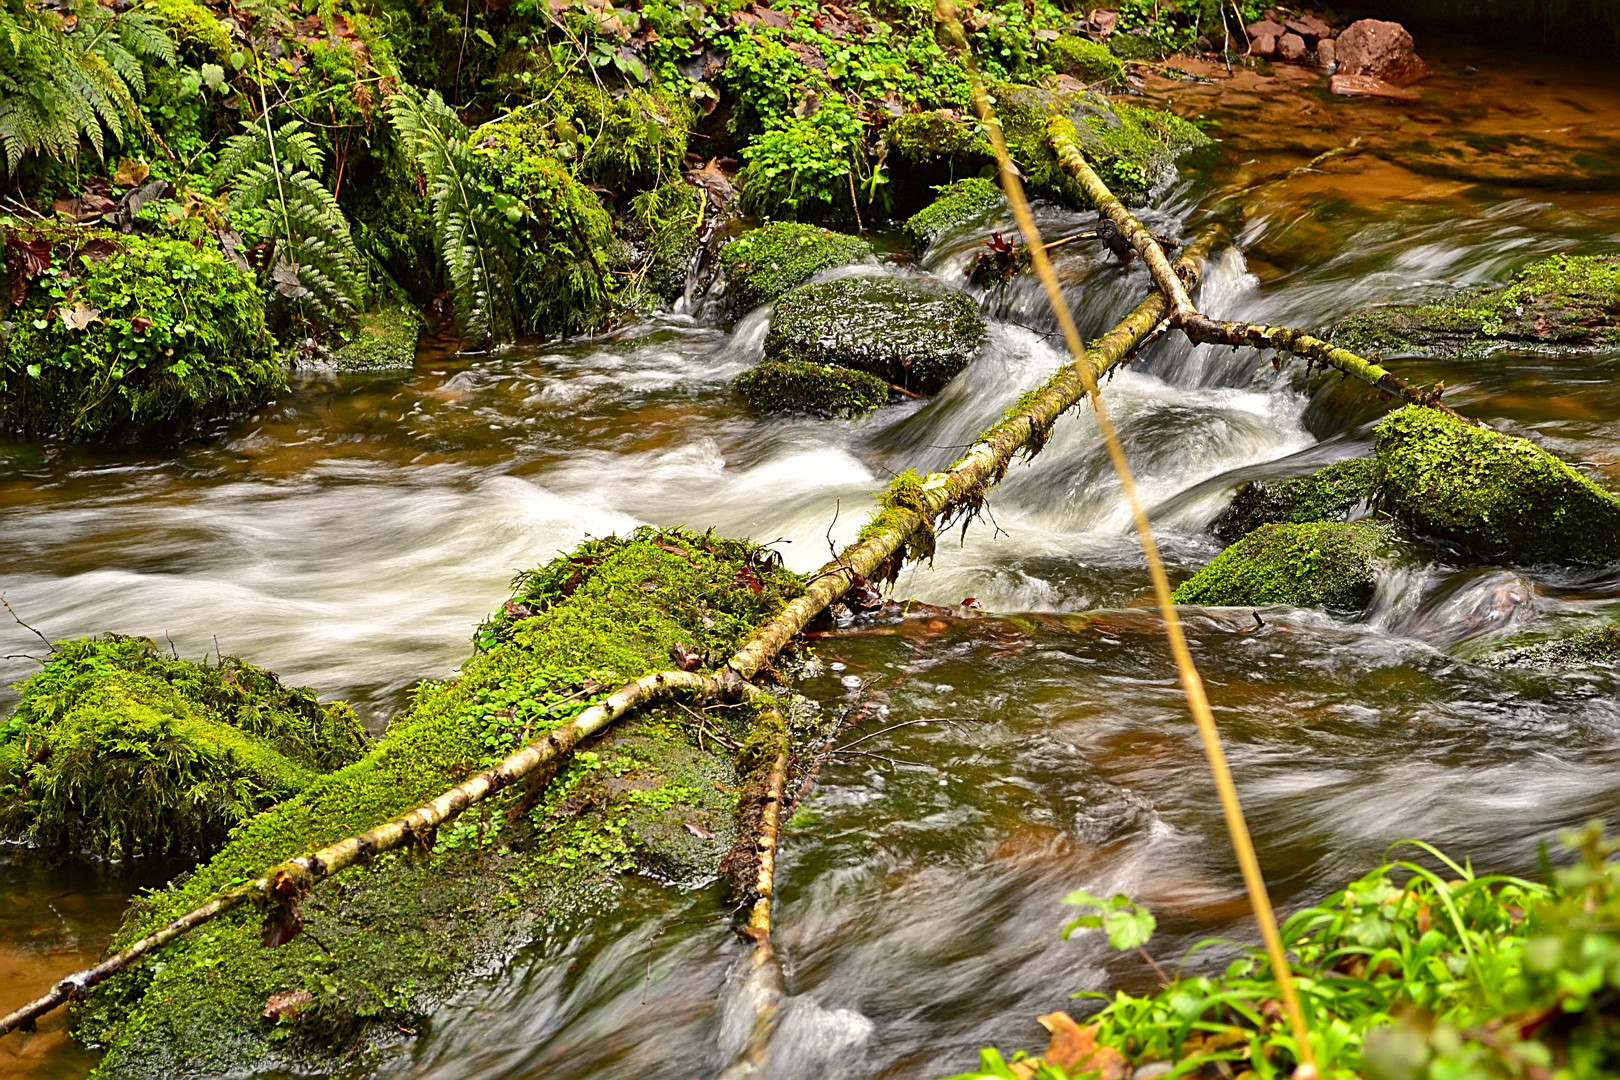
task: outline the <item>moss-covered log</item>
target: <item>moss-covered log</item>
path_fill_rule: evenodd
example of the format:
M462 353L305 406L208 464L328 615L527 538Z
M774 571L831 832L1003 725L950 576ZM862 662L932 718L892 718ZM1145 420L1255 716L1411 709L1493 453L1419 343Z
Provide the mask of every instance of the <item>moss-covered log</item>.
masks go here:
M1477 356L1502 347L1545 347L1566 350L1620 346L1620 255L1569 257L1560 255L1525 266L1503 287L1464 290L1429 305L1384 307L1346 319L1332 331L1333 341L1349 349L1390 353Z
M1562 461L1524 439L1464 423L1437 410L1409 406L1387 417L1378 428L1377 455L1381 470L1381 495L1390 509L1414 530L1450 543L1475 557L1600 564L1620 559L1620 500Z
M1388 525L1365 521L1263 525L1229 547L1174 592L1175 603L1220 606L1260 606L1278 604L1352 612L1364 610L1375 595L1379 566L1390 556L1395 537Z
M213 664L171 658L146 639L110 635L58 643L42 671L21 683L21 699L10 717L0 722L0 837L113 858L160 854L208 856L246 819L308 788L318 776L359 757L364 737L351 709L341 702L322 705L312 690L282 686L275 675L232 656Z
M935 393L966 366L986 339L986 325L974 302L960 293L903 277L847 277L795 289L778 300L765 344L765 357L775 361L831 364L870 373L891 384L922 393Z

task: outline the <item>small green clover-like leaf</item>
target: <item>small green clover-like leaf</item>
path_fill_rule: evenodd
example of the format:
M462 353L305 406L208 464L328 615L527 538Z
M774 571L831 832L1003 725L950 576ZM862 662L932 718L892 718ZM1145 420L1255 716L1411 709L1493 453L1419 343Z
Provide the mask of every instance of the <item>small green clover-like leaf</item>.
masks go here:
M1149 910L1120 893L1104 901L1083 890L1077 890L1064 897L1064 903L1076 906L1095 908L1101 914L1081 916L1065 926L1062 935L1066 940L1074 930L1081 928L1101 928L1105 933L1112 948L1123 951L1140 947L1148 942L1156 928L1156 920Z

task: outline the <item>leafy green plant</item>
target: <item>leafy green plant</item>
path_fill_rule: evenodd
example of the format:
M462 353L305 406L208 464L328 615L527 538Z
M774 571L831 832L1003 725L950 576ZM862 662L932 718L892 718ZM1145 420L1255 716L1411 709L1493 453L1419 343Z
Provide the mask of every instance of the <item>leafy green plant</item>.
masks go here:
M266 290L299 305L304 314L323 324L348 321L363 304L366 280L361 259L336 198L318 179L323 157L313 132L297 119L272 127L267 113L227 142L211 177L216 188L230 188L229 208L234 220L251 222L253 230L271 245L265 263Z
M1117 894L1105 901L1097 898L1085 891L1077 890L1065 895L1063 903L1096 909L1098 914L1078 917L1065 926L1062 936L1066 941L1075 930L1085 928L1098 928L1103 929L1111 947L1117 950L1130 950L1147 944L1156 928L1156 919L1148 909L1131 901L1124 894Z
M510 339L517 320L513 302L518 259L510 227L524 212L515 199L500 200L478 183L469 130L434 91L425 96L403 85L389 101L389 114L396 132L423 173L434 210L434 241L451 290L457 325L464 342L476 346Z
M120 13L90 0L78 0L55 11L37 7L26 0L6 0L0 7L0 146L4 149L9 173L13 172L26 154L44 154L64 161L77 158L82 139L89 142L99 158L104 155L107 138L124 143L130 128L151 132L135 103L147 86L143 64L174 65L177 56L174 42L155 19L137 7Z

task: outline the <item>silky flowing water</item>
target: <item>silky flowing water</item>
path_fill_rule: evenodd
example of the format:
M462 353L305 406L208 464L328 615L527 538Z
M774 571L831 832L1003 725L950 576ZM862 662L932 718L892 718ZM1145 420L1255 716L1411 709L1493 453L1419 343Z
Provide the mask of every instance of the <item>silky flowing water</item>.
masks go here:
M308 378L264 413L168 453L0 441L0 585L21 616L54 638L109 630L171 640L182 656L232 651L356 705L377 732L419 679L451 675L512 574L582 539L652 521L774 540L792 567L811 570L855 534L892 471L936 468L1061 362L1038 289L1020 282L983 298L994 327L982 355L936 400L890 406L859 423L753 417L727 387L760 354L767 312L726 330L698 310L647 321L596 340L467 356L429 351L410 375ZM896 593L946 608L837 632L815 643L826 667L803 688L831 711L861 706L860 744L828 765L784 835L776 926L790 993L774 1046L777 1077L930 1077L968 1067L980 1046L1031 1047L1044 1041L1034 1016L1069 1006L1073 990L1150 989L1160 976L1137 954L1113 955L1085 936L1059 941L1065 891L1129 892L1161 916L1151 953L1169 971L1206 935L1253 939L1220 816L1148 596L1143 563L1091 419L1083 408L1060 422L1047 450L992 491L986 519L901 578ZM1491 870L1532 870L1538 840L1620 808L1620 705L1613 673L1497 671L1472 662L1494 640L1620 614L1620 572L1459 566L1433 559L1391 579L1363 620L1293 610L1189 612L1189 628L1275 895L1283 909L1313 900L1381 859L1391 842L1419 836ZM1153 96L1209 121L1224 150L1185 173L1146 216L1161 233L1212 216L1233 226L1244 247L1212 262L1199 295L1206 311L1318 327L1366 306L1495 279L1530 257L1620 246L1620 87L1599 64L1434 44L1420 105L1331 100L1298 68L1193 83L1154 79ZM643 886L598 925L561 926L402 1043L385 1076L442 1079L619 1076L680 1079L714 1074L743 1036L728 978L743 953L721 896ZM1219 550L1205 528L1242 480L1294 472L1365 451L1383 406L1356 384L1284 371L1255 355L1162 340L1104 387L1169 559L1182 577ZM1500 354L1481 361L1400 361L1402 375L1447 384L1447 402L1507 430L1528 434L1620 489L1620 355ZM136 879L13 853L0 870L0 986L11 1005L98 952ZM1101 333L1140 298L1148 283L1082 243L1059 249L1058 267L1085 333ZM57 1028L0 1041L0 1077L81 1077L93 1061ZM935 275L954 284L983 229L956 237L919 267L891 259L853 272ZM1049 237L1086 228L1089 219L1050 207L1040 213ZM37 638L0 626L0 654L39 653ZM1280 183L1252 186L1338 148L1348 150ZM6 683L34 666L16 654L0 661ZM1217 949L1187 961L1201 970L1230 956Z

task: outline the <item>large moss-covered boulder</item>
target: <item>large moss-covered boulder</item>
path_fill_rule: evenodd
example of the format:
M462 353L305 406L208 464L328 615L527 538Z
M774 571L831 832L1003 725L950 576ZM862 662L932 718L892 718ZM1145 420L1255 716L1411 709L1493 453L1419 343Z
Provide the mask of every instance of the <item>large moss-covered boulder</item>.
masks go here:
M1370 521L1273 524L1260 527L1226 549L1198 573L1175 590L1175 603L1217 606L1258 606L1278 604L1353 612L1365 609L1375 594L1379 567L1393 554L1395 535L1388 526Z
M305 790L317 777L359 757L364 736L350 708L342 702L322 705L311 690L283 686L274 674L231 656L214 663L180 660L160 652L150 640L110 635L57 643L43 670L21 683L21 699L10 717L0 722L0 837L115 858L152 854L207 855L223 844L230 830L249 817Z
M163 962L104 983L81 1016L81 1034L109 1045L95 1076L123 1080L231 1075L369 1073L386 1053L409 1054L401 1028L422 1036L443 1004L542 934L566 942L616 904L625 889L696 888L713 882L739 833L740 792L767 767L788 733L746 708L709 709L702 717L674 705L638 711L579 749L545 789L516 786L445 826L418 851L389 853L319 886L299 907L307 929L280 949L261 948L258 912L232 913L168 947ZM518 579L512 599L476 633L477 651L456 678L426 684L365 758L317 781L300 796L244 824L222 851L186 881L136 901L120 942L162 924L227 885L300 853L364 830L419 805L608 696L628 679L672 667L676 646L713 666L800 591L799 579L746 543L685 531L643 529L632 537L595 539ZM261 1016L271 995L300 989L311 997L279 1022ZM727 865L746 878L746 860Z
M1557 458L1524 439L1472 425L1434 409L1408 405L1379 424L1376 452L1382 475L1381 499L1410 529L1451 543L1472 556L1525 562L1546 561L1601 564L1620 559L1620 500Z
M854 417L878 408L889 399L889 387L883 378L846 367L809 362L767 361L739 375L734 385L747 401L757 409L767 412L797 412L830 417Z
M1006 209L1006 199L998 184L986 178L967 178L939 188L939 198L906 220L904 230L908 238L919 249L925 249L946 233L968 223L981 220Z
M807 361L853 368L915 392L935 393L967 364L985 340L986 325L975 304L962 294L912 279L891 277L849 277L799 288L778 301L764 348L767 359L791 362Z
M1357 352L1412 353L1477 356L1499 347L1547 346L1566 349L1620 346L1620 255L1569 257L1561 255L1526 266L1504 287L1465 290L1427 305L1392 306L1357 315L1341 323L1331 334L1335 343Z
M1237 489L1231 505L1212 528L1216 536L1229 543L1265 524L1344 520L1358 505L1371 502L1378 482L1378 466L1375 459L1368 457L1336 462L1308 475L1276 481L1248 481Z
M734 310L740 313L773 301L823 270L860 261L872 255L872 246L865 240L812 225L787 222L774 222L742 234L724 243L716 254Z
M13 298L22 300L7 316L8 329L0 341L0 426L34 434L103 440L185 437L201 427L257 408L286 387L284 371L272 354L261 291L250 275L236 268L216 246L105 230L31 227L13 229L7 238Z
M1065 34L1050 42L1047 48L1046 61L1056 72L1069 76L1089 85L1099 85L1108 89L1122 89L1126 82L1126 72L1123 64L1105 45L1077 35Z

